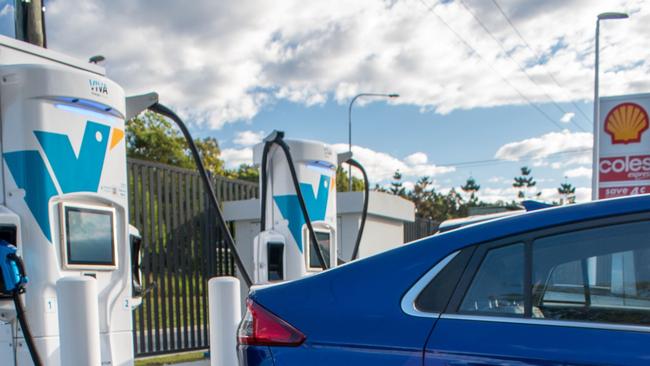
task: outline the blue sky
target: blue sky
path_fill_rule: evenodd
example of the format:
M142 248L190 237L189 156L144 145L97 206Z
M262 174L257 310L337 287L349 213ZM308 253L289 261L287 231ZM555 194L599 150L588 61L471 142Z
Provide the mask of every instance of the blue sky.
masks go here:
M388 104L380 100L353 108L353 145L361 146L402 159L415 153L425 153L429 164L453 166L455 171L434 176L438 189L446 190L452 187L458 188L469 176L473 176L484 188L507 189L523 164L531 167L540 187L554 189L565 180L565 173L577 166L555 169L547 165L540 165L541 160L545 163L559 162L568 157L590 154L590 152L560 154L543 159L534 159L532 155L516 161L495 158L496 153L504 144L561 131L529 106L510 106L459 110L443 115L431 111L422 112L418 107ZM332 102L310 107L288 102L280 102L265 109L245 125L228 124L218 131L207 129L197 130L197 134L204 136L215 136L222 142L223 149L241 149L245 144L235 142L243 131L269 132L275 129L286 131L287 136L318 140L333 144L347 144L348 136L347 105ZM543 104L539 106L556 118L568 131L579 131L574 125L560 122L563 115L553 111L554 106ZM577 186L588 187L591 179L583 175L571 177L569 181ZM581 102L580 107L587 111L592 108L591 102ZM418 177L412 174L404 179L412 182ZM563 107L570 111L573 105L564 102ZM587 121L576 122L584 128L588 128ZM501 196L503 192L493 193L489 196ZM378 183L390 181L383 177ZM232 161L231 166L238 162Z
M650 92L650 40L650 4L644 0L452 0L332 0L328 1L194 0L191 7L176 0L159 0L153 8L147 2L88 0L48 0L46 13L50 48L84 59L97 54L105 55L107 73L131 94L157 90L162 100L185 116L197 136L217 136L228 166L251 161L251 145L273 129L284 130L289 138L321 139L339 151L347 149L347 106L351 98L360 92L400 93L397 100L359 100L353 114L353 151L369 172L372 183L387 184L395 169L400 169L408 186L423 175L432 176L437 189L444 191L460 185L471 175L482 185L480 196L487 201L515 198L511 183L521 165L531 166L543 199L557 200L556 189L565 177L578 188L578 200L590 198L592 98L595 18L602 11L624 11L630 13L630 20L603 22L601 29L601 95ZM10 7L0 2L0 21L10 18ZM490 162L470 165L457 163L486 160Z

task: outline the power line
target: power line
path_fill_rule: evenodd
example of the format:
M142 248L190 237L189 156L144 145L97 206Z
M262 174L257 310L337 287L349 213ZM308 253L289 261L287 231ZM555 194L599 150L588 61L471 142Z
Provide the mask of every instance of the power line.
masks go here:
M516 160L498 159L491 159L468 161L453 163L435 164L436 167L458 167L463 168L494 165L508 163L519 163L519 162L536 160L546 158L551 158L563 156L567 155L580 154L591 151L591 148L585 148L583 149L570 150L549 154L543 157L531 156L526 156Z
M542 58L540 54L533 49L520 32L496 0L491 0L492 2L502 15L510 26L522 41L524 44L531 52L538 61ZM588 123L591 123L592 119L586 115L579 105L578 105L573 101L571 101L572 104L576 109L584 118ZM559 88L565 89L554 76L546 67L543 67L546 73L555 83Z
M507 84L524 100L541 114L549 121L562 131L564 128L542 109L538 105L534 103L527 97L516 87L510 82L497 70L473 47L447 22L436 12L434 7L432 7L423 0L420 1L430 13L434 14L462 43L478 57L496 74Z
M546 98L550 100L553 105L564 115L569 112L563 108L537 83L523 66L512 57L506 49L502 42L489 30L481 20L470 8L463 0L458 0L459 2L464 8L476 21L480 25L484 32L490 36L499 46L503 52L504 55L508 57L531 82L543 93ZM572 123L580 130L584 132L585 130L582 126L578 125L575 121L571 120Z

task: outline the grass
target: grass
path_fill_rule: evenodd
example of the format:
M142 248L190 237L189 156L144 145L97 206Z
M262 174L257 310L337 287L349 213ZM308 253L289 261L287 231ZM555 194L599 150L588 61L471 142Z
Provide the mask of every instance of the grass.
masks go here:
M188 362L199 361L205 359L203 350L199 352L183 353L179 354L160 356L142 359L135 360L135 366L160 366L184 362Z
M194 320L194 326L202 325L208 315L204 311L203 307L197 304L203 304L203 298L195 296L191 298L187 296L186 300L187 308L183 308L183 299L174 297L162 297L146 299L146 303L142 306L142 315L139 308L134 311L135 323L135 330L140 330L140 317L143 316L145 324L145 329L155 330L156 323L154 311L154 300L158 302L159 319L158 323L162 329L169 328L184 327L186 323L190 328L190 312L193 312ZM151 324L147 327L147 316L146 311L151 311ZM176 317L176 306L181 307L180 315L180 319ZM162 313L162 304L164 301L166 305L166 312ZM194 306L190 307L192 299Z

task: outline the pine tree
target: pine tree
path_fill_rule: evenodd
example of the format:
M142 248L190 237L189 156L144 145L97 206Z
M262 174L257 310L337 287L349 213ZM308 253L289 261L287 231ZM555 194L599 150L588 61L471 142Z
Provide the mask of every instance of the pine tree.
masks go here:
M558 193L559 193L561 197L560 202L561 205L566 204L571 204L575 203L576 196L575 195L576 188L570 183L567 182L565 176L565 182L561 184L559 188L558 189Z
M477 184L476 180L472 177L470 176L467 180L465 184L466 185L461 185L461 190L466 193L465 194L469 196L468 203L471 206L476 205L476 204L478 200L477 194L480 189L480 185Z
M394 174L392 178L394 180L391 182L391 186L389 190L393 195L395 195L405 197L406 195L406 191L404 187L403 188L402 178L402 174L401 174L398 169Z
M518 198L523 200L528 197L528 190L536 186L537 182L536 182L531 174L533 172L526 166L520 168L521 175L514 178L514 183L511 185L518 190ZM541 191L535 194L538 198L541 194Z

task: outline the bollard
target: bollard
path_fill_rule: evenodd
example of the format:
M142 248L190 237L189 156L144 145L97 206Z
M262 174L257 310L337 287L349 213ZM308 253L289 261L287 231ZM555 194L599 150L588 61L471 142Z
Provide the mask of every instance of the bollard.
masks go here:
M241 319L240 282L237 278L231 277L216 277L209 280L209 310L210 332L210 366L232 366L238 364L236 347L237 345L237 328Z
M101 362L98 299L96 280L88 276L72 276L59 279L56 283L60 337L60 353L61 365L70 366L100 366Z

